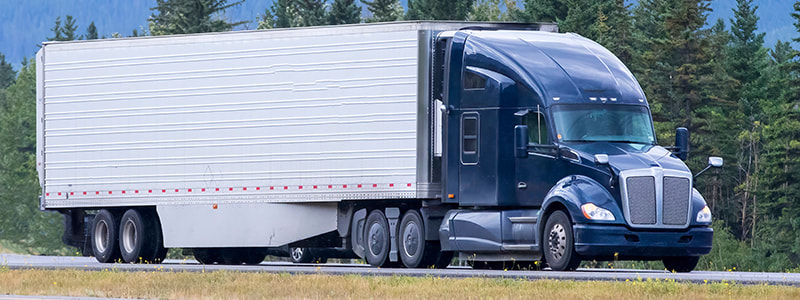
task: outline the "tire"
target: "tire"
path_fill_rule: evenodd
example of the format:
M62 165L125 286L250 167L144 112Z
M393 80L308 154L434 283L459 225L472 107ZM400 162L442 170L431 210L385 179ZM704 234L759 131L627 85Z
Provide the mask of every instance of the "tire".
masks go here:
M196 248L192 250L193 255L197 261L201 264L206 264L208 265L221 263L221 253L219 249L213 248Z
M91 233L92 251L96 259L102 263L113 263L121 258L118 240L118 231L119 217L104 208L95 215L92 225Z
M665 268L671 272L676 272L683 273L690 272L694 270L699 261L700 257L696 256L690 256L686 257L666 257L662 259Z
M263 262L267 254L267 250L260 248L244 248L242 253L243 257L243 263L247 265L258 265Z
M425 228L420 214L415 210L410 210L406 212L401 220L397 237L398 253L401 261L405 267L409 268L426 267L432 264L431 257L436 258L431 252L425 240Z
M146 210L144 216L150 225L146 228L150 229L147 235L151 238L153 242L152 246L153 246L154 253L150 262L158 264L163 262L167 255L168 249L163 246L163 236L161 224L158 216L155 210Z
M147 213L143 213L138 209L129 209L123 215L120 221L119 236L119 246L121 255L123 260L128 263L153 263L160 249L161 244L160 229L156 230L151 214Z
M553 271L571 271L577 269L581 261L580 256L574 251L574 238L571 221L568 215L562 209L554 212L548 217L542 237L543 245L543 251L545 260Z
M313 249L304 247L291 247L290 250L290 258L293 263L327 263L327 257L317 255Z
M390 241L391 237L389 229L389 225L384 213L379 210L373 210L366 219L364 230L365 254L365 258L368 263L373 266L378 267L384 266L387 262L390 249Z

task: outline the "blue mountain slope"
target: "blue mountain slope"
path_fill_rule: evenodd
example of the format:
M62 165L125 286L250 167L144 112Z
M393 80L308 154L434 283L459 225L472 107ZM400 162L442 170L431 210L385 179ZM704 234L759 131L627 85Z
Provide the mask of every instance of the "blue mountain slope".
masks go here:
M101 36L111 36L115 31L124 36L130 36L133 29L147 28L147 19L151 12L149 8L155 6L156 0L0 0L0 53L5 54L6 60L14 64L17 70L24 57L32 58L38 49L37 45L53 34L49 31L58 16L72 15L77 20L78 34L84 34L90 22L94 21ZM759 29L767 33L765 43L767 47L772 47L778 39L786 41L800 36L792 24L794 20L789 15L792 10L793 0L756 0L760 17ZM243 5L229 10L224 17L237 21L255 21L271 4L272 0L246 0ZM711 5L714 11L709 14L708 23L713 24L720 17L729 25L729 19L733 17L732 9L735 8L736 0L714 0ZM255 22L243 26L239 29L255 29ZM406 6L406 0L402 0L402 4Z

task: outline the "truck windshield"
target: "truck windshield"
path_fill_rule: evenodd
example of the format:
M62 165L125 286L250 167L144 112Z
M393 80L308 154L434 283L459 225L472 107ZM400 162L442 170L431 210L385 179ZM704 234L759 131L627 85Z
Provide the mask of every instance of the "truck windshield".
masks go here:
M557 105L552 108L558 140L562 142L609 142L654 144L655 140L653 128L648 108L643 106L619 105Z

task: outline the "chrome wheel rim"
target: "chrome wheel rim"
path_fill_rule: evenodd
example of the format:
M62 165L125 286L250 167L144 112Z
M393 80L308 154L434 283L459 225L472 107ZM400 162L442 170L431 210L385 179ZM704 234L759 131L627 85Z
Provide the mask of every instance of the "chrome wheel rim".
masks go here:
M292 248L291 254L293 259L296 261L300 261L302 259L304 252L303 248Z
M98 251L102 253L106 251L109 247L108 242L109 244L109 230L107 222L104 220L100 220L95 227L94 238L94 242L96 247Z
M403 249L407 257L411 257L415 255L418 251L419 243L419 229L415 222L410 222L404 229L402 238L403 242Z
M371 254L376 255L382 252L382 250L385 238L383 231L379 223L373 223L370 227L368 238L368 241Z
M548 240L548 246L550 254L557 260L560 260L564 255L566 251L566 243L567 245L566 236L566 229L560 224L555 224L552 228L549 233Z
M126 253L130 253L134 252L136 244L138 243L137 230L136 225L133 220L128 219L123 226L123 234L122 239L123 243L123 247Z

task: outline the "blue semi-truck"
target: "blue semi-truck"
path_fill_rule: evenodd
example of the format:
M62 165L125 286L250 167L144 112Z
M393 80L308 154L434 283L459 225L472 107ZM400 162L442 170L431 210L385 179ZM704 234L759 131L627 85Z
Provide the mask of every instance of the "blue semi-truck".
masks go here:
M554 270L575 270L583 260L662 260L667 270L690 272L712 245L711 212L694 185L695 176L683 162L689 153L689 132L678 127L674 146L658 146L647 98L631 72L606 48L574 33L560 34L555 25L451 22L402 22L388 23L93 41L45 43L37 57L39 174L43 189L41 209L59 211L66 217L64 241L103 261L160 262L169 248L189 249L201 264L257 264L268 254L291 256L295 262L323 261L329 257L360 257L373 266L445 267L455 255L478 268L548 267ZM710 156L709 167L721 167L722 159Z

